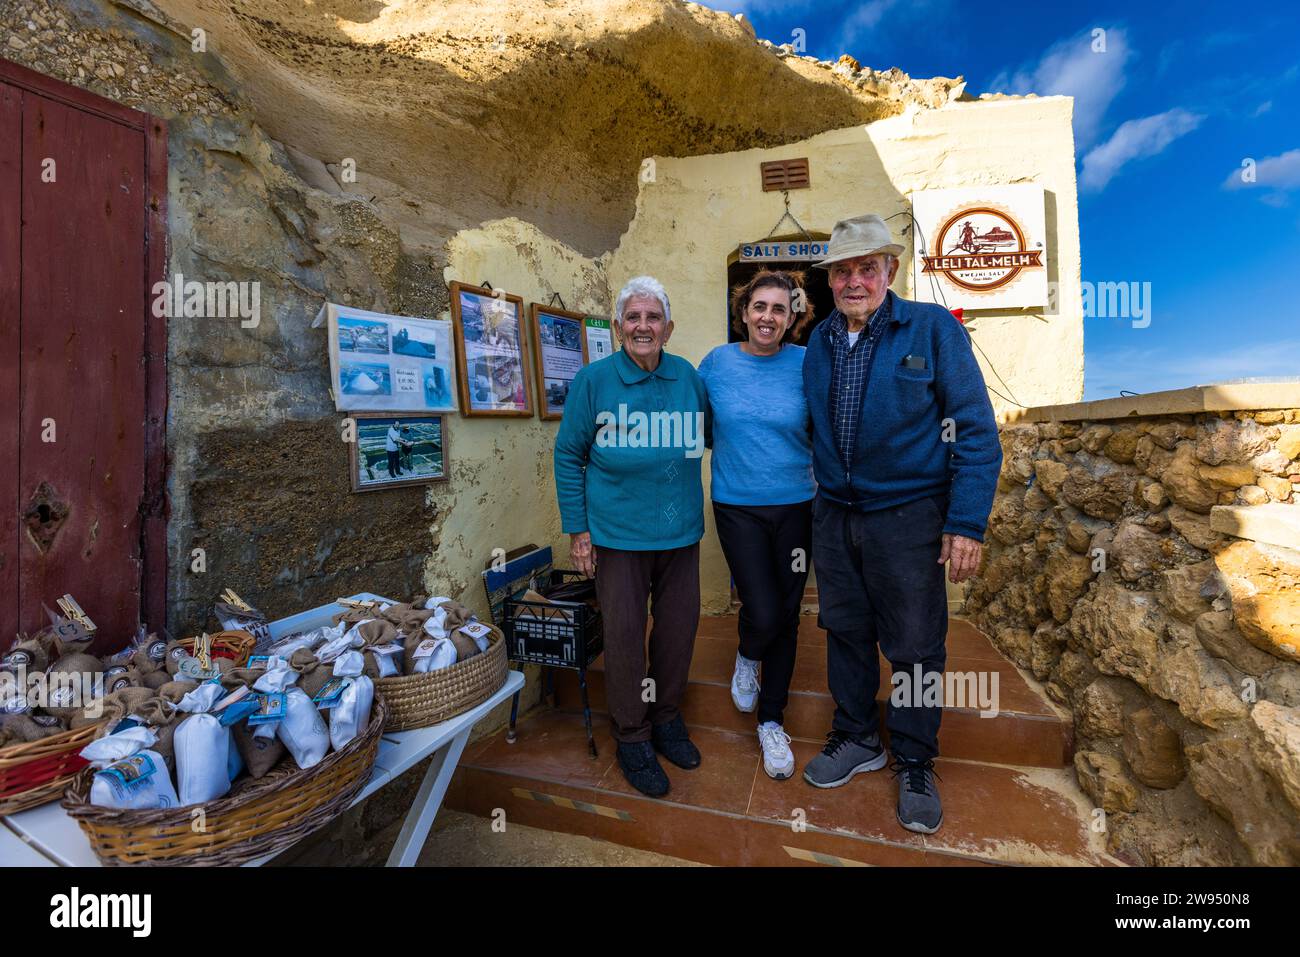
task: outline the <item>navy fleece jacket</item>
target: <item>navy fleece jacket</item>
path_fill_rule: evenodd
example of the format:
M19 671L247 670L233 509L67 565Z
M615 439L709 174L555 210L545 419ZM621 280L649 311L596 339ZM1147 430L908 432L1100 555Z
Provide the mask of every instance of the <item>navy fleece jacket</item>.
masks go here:
M853 459L848 474L836 449L830 415L830 389L833 353L825 321L811 333L803 368L804 388L812 418L814 474L822 495L862 512L893 507L921 498L948 492L950 496L944 531L982 541L992 505L1002 458L996 423L983 378L965 329L948 310L939 305L909 301L895 295L892 318L886 323L870 359ZM924 368L909 368L903 360L908 356L924 358Z

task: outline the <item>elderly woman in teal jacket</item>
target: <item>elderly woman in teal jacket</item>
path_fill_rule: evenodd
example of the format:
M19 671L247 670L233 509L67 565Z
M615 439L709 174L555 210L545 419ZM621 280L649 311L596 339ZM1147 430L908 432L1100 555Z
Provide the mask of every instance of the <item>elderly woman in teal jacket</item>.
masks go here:
M563 531L571 536L571 558L576 569L594 577L604 623L605 688L620 767L633 788L656 798L667 793L670 784L655 752L684 769L698 768L701 755L690 740L678 707L686 687L699 615L699 543L704 530L701 467L709 409L704 385L691 363L664 350L673 330L668 296L659 281L646 276L631 279L619 294L614 314L621 350L580 370L570 388L555 445L554 468ZM647 599L654 619L646 657Z

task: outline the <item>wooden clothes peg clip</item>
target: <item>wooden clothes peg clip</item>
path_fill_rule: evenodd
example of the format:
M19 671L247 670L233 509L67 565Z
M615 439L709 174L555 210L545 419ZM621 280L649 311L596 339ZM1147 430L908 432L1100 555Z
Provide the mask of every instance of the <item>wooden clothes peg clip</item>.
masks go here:
M57 600L57 604L64 617L81 625L88 632L96 632L96 626L77 602L70 594L66 594Z
M379 607L379 602L372 600L359 600L344 598L336 599L336 603L344 607L372 611L377 611Z
M241 610L249 612L253 611L252 607L244 601L230 588L226 588L218 597L222 601Z

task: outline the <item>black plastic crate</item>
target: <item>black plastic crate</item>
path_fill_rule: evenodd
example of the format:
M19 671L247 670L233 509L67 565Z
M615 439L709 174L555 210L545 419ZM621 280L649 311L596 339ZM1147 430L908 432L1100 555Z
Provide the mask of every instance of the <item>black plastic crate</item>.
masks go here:
M541 602L509 598L505 601L502 630L506 638L508 656L511 660L572 669L585 669L603 650L603 622L600 610L580 601ZM568 570L553 570L550 574L550 583L543 593L570 580L583 580L581 573Z

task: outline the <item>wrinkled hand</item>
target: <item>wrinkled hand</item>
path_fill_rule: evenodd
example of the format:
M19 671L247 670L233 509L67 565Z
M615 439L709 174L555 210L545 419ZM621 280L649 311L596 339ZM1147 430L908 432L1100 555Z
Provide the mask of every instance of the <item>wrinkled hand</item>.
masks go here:
M571 534L570 556L573 567L587 577L595 577L596 559L589 532Z
M963 582L977 572L982 559L982 543L974 539L959 535L944 533L942 537L941 553L938 560L939 564L949 563L949 580L954 583Z

